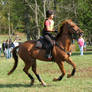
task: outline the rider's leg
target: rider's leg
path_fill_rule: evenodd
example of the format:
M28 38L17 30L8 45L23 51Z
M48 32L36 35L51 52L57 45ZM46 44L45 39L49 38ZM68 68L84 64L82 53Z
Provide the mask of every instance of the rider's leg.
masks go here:
M49 34L45 35L45 37L49 44L48 43L47 54L47 58L51 58L51 54L54 42L53 44L53 41L49 35L47 35Z
M52 39L48 34L46 35L45 36L46 40L51 44L52 47L53 45L54 44Z

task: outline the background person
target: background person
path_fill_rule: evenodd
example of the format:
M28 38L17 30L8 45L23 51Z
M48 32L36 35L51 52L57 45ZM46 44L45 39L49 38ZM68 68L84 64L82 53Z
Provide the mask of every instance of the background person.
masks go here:
M15 48L17 46L20 44L16 41L16 38L13 43Z
M6 57L7 59L11 58L11 47L10 40L6 40L6 45L5 49Z
M5 39L2 44L2 50L5 57L5 52L6 44Z
M84 40L82 36L82 34L81 34L78 40L78 42L80 50L80 55L83 55L83 52Z
M9 42L10 48L10 57L12 57L12 51L14 47L14 44L10 38Z

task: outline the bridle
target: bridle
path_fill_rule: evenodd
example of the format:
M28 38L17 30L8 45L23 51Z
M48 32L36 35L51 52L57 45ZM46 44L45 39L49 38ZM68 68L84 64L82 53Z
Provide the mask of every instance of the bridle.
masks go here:
M67 24L70 34L71 32L71 36L72 40L75 39L77 39L77 35L81 35L79 34L84 32L74 23L70 20L66 22L68 23ZM54 44L66 53L68 54L70 54L68 53L72 51L67 52L64 48L60 47L58 43Z
M69 31L71 34L72 39L77 39L77 36L79 36L81 32L82 34L83 32L76 24L71 21L72 22L68 22L67 24Z

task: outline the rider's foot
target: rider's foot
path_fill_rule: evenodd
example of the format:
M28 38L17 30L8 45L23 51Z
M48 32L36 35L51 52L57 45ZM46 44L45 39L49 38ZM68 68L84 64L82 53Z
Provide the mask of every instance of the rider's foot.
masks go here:
M51 58L53 57L49 54L45 56L47 57L46 58L49 60L53 59Z
M48 60L51 60L52 58L52 56L50 56L49 55Z

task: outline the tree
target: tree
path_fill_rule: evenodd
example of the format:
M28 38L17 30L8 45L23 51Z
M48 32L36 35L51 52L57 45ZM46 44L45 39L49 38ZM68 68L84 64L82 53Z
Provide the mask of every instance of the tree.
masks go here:
M92 20L91 22L92 18L92 3L91 5L92 1L92 0L88 1L90 0L79 0L78 5L78 18L80 27L84 30L84 36L89 40L87 41L92 41L92 26L91 28L92 24Z
M9 1L10 1L10 25L11 33L13 33L17 31L21 32L25 32L27 35L27 40L32 39L38 39L40 35L44 25L43 23L45 18L46 18L46 10L51 9L55 11L55 28L57 28L61 23L63 21L66 19L71 19L84 31L85 37L90 39L91 40L92 40L92 36L91 38L92 32L92 14L92 0L5 0L1 0L0 3L0 22L0 32L3 33L8 33L9 27L9 19L8 21L9 15L8 17L9 9ZM23 2L25 1L25 3Z

